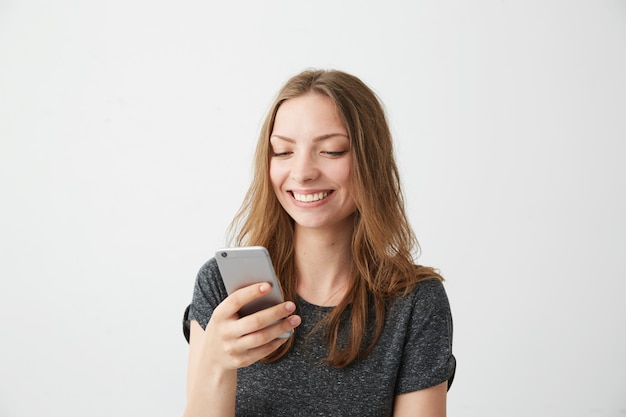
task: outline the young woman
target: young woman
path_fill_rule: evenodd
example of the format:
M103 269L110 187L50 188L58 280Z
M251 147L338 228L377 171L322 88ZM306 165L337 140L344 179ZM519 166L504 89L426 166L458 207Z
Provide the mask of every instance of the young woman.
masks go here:
M236 314L243 305L269 292L269 284L257 284L241 289L228 296L214 258L203 266L198 275L189 314L191 324L186 416L446 416L446 394L454 375L456 363L452 351L452 319L441 277L431 268L415 265L413 258L418 244L407 220L389 128L381 105L375 94L357 77L338 71L306 71L290 79L278 94L263 126L256 150L254 179L233 225L235 245L263 245L269 250L287 302L242 318ZM294 334L287 339L277 337L294 328Z

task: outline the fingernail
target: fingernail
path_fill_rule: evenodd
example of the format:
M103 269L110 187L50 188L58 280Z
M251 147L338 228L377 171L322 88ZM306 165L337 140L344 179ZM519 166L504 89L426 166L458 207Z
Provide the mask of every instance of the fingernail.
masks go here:
M259 286L259 290L262 292L265 292L269 290L270 289L270 285L266 283L264 283Z
M288 312L292 312L295 311L296 306L295 305L293 302L287 302L285 305L285 307Z

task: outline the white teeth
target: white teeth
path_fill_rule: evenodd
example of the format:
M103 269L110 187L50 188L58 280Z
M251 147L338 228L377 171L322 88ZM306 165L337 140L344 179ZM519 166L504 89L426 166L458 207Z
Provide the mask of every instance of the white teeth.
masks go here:
M329 192L322 192L310 194L301 194L293 192L293 196L297 201L302 202L313 202L321 200L325 198L329 195Z

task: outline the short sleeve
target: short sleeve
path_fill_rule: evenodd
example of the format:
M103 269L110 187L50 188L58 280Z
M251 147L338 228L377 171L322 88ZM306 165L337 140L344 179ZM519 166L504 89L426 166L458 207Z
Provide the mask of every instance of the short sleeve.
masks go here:
M215 308L228 296L220 274L216 261L213 257L212 259L205 263L198 272L194 288L192 301L189 311L189 320L195 320L205 329Z
M419 283L414 290L413 295L410 321L408 325L396 388L396 394L400 394L424 389L448 381L448 389L450 388L456 369L456 360L452 353L452 337L453 329L451 312L448 299L442 282L434 279Z

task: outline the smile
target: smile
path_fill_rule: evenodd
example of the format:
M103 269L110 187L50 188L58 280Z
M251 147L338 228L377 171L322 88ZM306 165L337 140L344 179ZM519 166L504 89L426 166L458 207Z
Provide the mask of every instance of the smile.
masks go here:
M309 194L302 194L294 192L291 193L294 199L299 202L303 202L307 203L310 202L314 202L322 200L327 197L332 192L326 191L322 192Z

